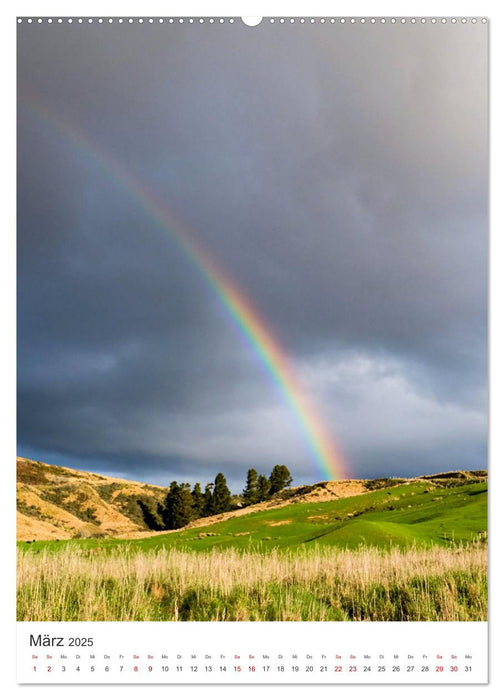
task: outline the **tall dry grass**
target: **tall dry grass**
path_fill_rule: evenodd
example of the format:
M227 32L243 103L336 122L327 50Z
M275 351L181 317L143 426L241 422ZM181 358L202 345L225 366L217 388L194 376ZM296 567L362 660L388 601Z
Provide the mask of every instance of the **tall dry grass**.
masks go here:
M300 552L242 552L231 550L200 553L169 550L143 552L120 545L111 550L84 550L72 544L56 552L45 550L38 552L22 551L18 552L18 620L46 621L51 620L421 620L485 620L487 615L487 549L482 543L459 547L384 551L370 546L351 551L323 548Z

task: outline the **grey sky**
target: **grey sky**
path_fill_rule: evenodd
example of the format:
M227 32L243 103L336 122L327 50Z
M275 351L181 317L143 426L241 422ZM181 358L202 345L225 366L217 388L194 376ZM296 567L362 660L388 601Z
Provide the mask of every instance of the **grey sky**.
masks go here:
M356 476L424 473L441 469L486 467L487 41L485 25L288 26L263 24L253 29L239 25L19 25L18 286L18 450L23 456L165 484L175 478L206 482L222 469L235 489L241 489L248 466L269 473L274 463L287 463L299 483L323 479L288 408L196 269L179 251L171 238L90 152L86 153L57 125L64 122L166 203L236 282L276 334Z

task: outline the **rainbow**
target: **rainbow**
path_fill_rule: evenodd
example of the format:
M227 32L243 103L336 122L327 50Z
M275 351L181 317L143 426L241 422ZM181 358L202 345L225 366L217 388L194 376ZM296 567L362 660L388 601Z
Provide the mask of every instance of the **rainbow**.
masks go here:
M96 145L73 125L52 113L38 96L31 95L23 100L37 116L57 131L60 136L64 136L79 156L87 157L132 196L150 218L154 220L169 235L170 239L199 272L263 367L270 379L276 386L295 419L300 429L318 472L323 479L334 480L347 477L349 471L341 450L335 442L316 407L293 370L287 354L271 329L253 305L191 231L181 223L163 201Z

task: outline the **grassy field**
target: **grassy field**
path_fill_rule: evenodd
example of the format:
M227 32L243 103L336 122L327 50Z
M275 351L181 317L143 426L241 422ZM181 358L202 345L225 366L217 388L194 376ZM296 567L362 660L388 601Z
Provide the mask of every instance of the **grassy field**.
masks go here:
M111 550L86 550L73 543L58 552L18 552L18 620L222 620L405 620L486 620L486 546L480 544L402 551L396 548L384 551L374 547L361 547L353 551L318 546L302 552L248 552L212 550L204 553L184 552L174 549L143 552L122 544Z
M210 521L187 529L136 540L95 539L18 543L18 620L266 620L485 620L487 615L486 481L446 487L431 483L404 483L350 497L324 502L292 503L281 507L244 514L221 521Z

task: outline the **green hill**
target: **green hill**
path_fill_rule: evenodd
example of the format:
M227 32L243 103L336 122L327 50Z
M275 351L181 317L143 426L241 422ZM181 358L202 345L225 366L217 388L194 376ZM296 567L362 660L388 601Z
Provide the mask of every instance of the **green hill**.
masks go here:
M408 548L415 545L426 547L469 542L487 537L487 489L486 472L455 472L435 475L409 480L376 480L366 482L366 493L322 502L288 502L275 508L244 513L218 522L199 521L184 529L138 540L129 540L132 549L151 550L163 547L197 551L213 549L261 550L309 548L319 545L355 549L364 544L387 549L393 546ZM78 541L82 547L103 549L116 546L117 539L100 540L86 539ZM55 550L64 544L56 542L48 543L38 542L28 546L35 549L46 545Z

